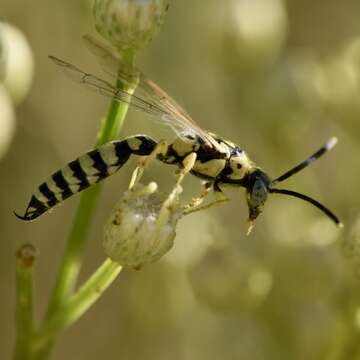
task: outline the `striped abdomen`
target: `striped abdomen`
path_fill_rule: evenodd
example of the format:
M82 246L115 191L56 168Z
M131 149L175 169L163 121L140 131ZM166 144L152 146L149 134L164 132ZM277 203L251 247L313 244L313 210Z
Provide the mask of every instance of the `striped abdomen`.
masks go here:
M33 194L23 217L16 214L15 215L23 220L33 220L62 201L113 174L123 166L132 154L144 156L150 154L154 149L156 145L155 141L148 137L143 135L138 135L126 139L122 141L115 141L107 143L100 147L90 151L67 164L63 169L59 170L53 174L44 182L43 182Z

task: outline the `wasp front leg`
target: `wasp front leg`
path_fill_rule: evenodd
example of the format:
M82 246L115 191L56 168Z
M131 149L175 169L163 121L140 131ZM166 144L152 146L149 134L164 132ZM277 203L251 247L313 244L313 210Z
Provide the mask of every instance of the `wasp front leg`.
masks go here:
M212 185L214 185L210 182L202 182L202 187L201 192L199 196L192 199L190 203L187 205L186 205L185 209L194 208L199 207L203 202L206 197L212 189Z
M208 209L216 206L220 206L229 201L228 197L225 195L219 187L214 185L213 183L208 182L203 184L203 189L199 197L193 199L189 205L185 206L184 214L187 215L191 213ZM206 197L212 189L215 199L209 203L204 205L201 205Z

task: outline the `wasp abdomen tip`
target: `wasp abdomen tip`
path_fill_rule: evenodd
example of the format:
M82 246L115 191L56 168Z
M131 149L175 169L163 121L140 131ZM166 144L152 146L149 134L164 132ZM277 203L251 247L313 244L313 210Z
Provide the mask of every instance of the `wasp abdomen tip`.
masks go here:
M29 221L30 219L25 216L22 216L18 214L14 211L13 210L14 215L18 218L24 221Z

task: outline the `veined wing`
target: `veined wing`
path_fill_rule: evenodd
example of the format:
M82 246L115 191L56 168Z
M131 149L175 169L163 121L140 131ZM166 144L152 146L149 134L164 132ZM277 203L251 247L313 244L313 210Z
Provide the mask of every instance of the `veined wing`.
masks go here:
M130 93L113 85L107 81L89 73L85 72L74 65L53 56L48 57L57 65L62 68L63 72L71 78L75 82L86 85L90 89L102 95L116 98L118 101L127 103L140 110L155 116L162 117L168 115L168 113L154 103L148 101L140 97Z
M205 131L199 127L185 110L160 87L135 68L131 68L125 64L121 56L113 52L112 49L99 42L94 38L89 35L85 35L84 40L90 51L100 59L100 62L106 72L128 83L132 83L136 77L138 81L136 92L136 103L139 99L162 111L161 120L174 129L178 133L182 131L190 131L196 134L206 143L212 147L217 147L218 143Z
M140 70L135 67L131 68L127 65L125 63L120 54L116 53L109 47L101 43L89 34L83 36L84 41L89 50L96 56L97 56L105 72L115 77L119 77L123 80L130 82L136 80L138 81L138 85L137 89L139 93L143 93L143 97L150 98L155 102L161 102L168 103L168 106L177 110L181 115L190 119L192 124L198 127L191 118L189 114L178 104L163 90L151 80L146 78L146 77Z

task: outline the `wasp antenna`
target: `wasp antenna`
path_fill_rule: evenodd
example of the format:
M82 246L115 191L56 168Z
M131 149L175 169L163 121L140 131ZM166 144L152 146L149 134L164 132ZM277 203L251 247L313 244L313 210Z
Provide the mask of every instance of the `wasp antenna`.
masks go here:
M22 216L18 214L14 211L13 210L14 215L18 218L25 221L29 221L30 219L25 216Z
M274 185L279 182L281 182L292 176L305 168L311 164L311 163L319 158L334 147L336 144L338 140L336 137L332 137L321 148L300 164L289 170L279 177L272 181L272 185Z
M282 194L295 197L303 200L310 203L316 207L320 210L332 220L337 226L342 228L343 224L336 215L322 204L315 200L303 194L294 191L282 189L270 189L269 192L272 193L278 194Z

